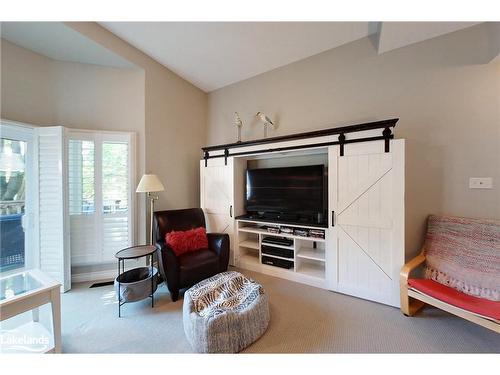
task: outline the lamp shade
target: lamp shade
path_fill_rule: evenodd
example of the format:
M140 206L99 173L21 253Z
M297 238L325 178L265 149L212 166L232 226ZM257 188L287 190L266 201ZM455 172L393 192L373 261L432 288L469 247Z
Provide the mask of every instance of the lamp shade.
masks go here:
M163 191L165 190L163 185L159 179L155 174L144 174L141 179L137 187L136 191L137 193L146 192L156 192Z

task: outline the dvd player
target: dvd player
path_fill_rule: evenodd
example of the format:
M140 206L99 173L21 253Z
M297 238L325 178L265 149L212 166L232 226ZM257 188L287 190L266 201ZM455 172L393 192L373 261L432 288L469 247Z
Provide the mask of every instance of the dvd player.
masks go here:
M267 236L262 239L262 243L266 243L271 244L285 246L293 246L293 240L291 239L286 238L282 237L275 237Z

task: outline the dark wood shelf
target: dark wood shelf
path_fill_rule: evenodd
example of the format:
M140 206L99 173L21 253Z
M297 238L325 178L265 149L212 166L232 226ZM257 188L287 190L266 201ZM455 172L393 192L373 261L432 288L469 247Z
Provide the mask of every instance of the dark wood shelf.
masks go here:
M354 132L395 127L399 119L399 118L390 119L365 123L314 131L274 137L248 141L240 142L218 145L202 147L203 152L207 152L219 150L223 150L265 144L295 140L341 134L353 133Z

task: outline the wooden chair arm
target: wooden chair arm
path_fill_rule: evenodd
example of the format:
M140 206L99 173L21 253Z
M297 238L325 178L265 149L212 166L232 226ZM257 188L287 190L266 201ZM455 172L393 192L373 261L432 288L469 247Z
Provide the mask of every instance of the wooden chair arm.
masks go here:
M411 272L417 268L423 263L427 260L422 250L420 254L405 264L402 268L400 272L400 281L405 283L405 285L407 281Z
M408 296L408 280L410 273L421 265L427 260L424 253L424 249L422 249L421 253L417 256L405 264L402 268L400 272L400 288L401 310L405 316L411 316L415 314L418 310L422 308L425 304L421 301L413 299Z

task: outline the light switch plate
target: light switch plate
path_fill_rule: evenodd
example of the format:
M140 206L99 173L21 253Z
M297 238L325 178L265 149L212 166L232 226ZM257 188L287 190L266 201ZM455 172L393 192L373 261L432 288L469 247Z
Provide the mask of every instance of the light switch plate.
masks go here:
M469 188L472 189L492 189L493 187L493 182L491 177L484 177L482 178L478 177L474 177L469 179Z

